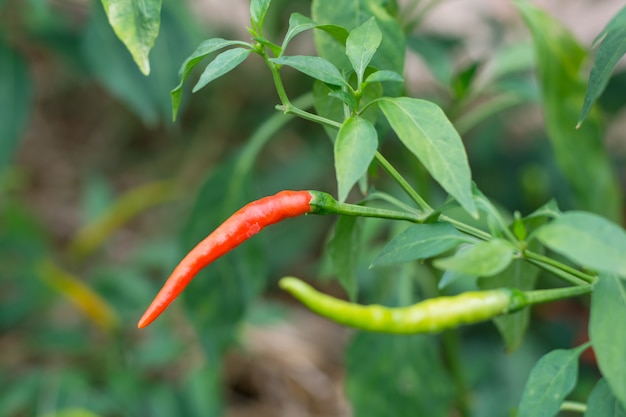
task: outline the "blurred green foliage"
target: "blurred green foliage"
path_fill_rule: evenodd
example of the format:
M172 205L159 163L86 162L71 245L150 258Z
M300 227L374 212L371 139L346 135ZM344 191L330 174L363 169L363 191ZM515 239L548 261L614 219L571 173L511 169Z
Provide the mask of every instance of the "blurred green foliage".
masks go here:
M179 66L203 38L235 30L203 27L182 2L164 1L161 12L160 33L150 55L150 76L144 76L109 25L100 1L80 2L77 11L42 0L0 1L0 398L0 415L14 417L37 415L64 417L153 416L218 416L229 406L224 354L241 341L241 328L252 305L286 271L314 277L335 261L350 266L339 275L347 287L358 284L362 301L406 303L437 294L436 278L426 266L368 268L386 238L401 233L374 220L339 221L333 236L332 219L307 217L276 226L219 261L195 280L169 313L145 331L137 332L135 322L181 255L243 203L281 189L335 189L331 147L323 130L272 112L277 100L269 75L248 62L215 85L183 101L180 124L172 125L170 92L179 82ZM576 161L561 165L565 126L576 121L582 82L547 73L570 54L546 54L541 43L535 59L527 39L511 45L493 38L493 56L461 65L456 60L465 40L420 31L418 12L413 21L393 8L395 2L366 1L364 9L384 22L385 39L376 65L403 73L405 45L425 63L436 84L428 98L440 103L465 140L475 182L505 209L531 212L555 195L563 208L582 207L619 219L622 215L620 188L611 160L602 152L601 127L597 108L581 134L601 156L595 165L609 186L592 190L579 184L595 174L580 178ZM507 347L519 349L505 358L492 325L475 326L441 338L423 336L386 338L358 333L345 352L346 388L357 416L388 416L390 403L404 414L447 416L454 391L469 390L473 397L454 399L474 415L505 416L520 399L530 365L544 352L556 346L573 345L580 334L576 314L585 306L566 304L575 314L554 324L559 311L539 310L529 337L521 341L522 330L507 327ZM27 154L41 126L42 92L53 88L54 106L72 104L72 91L88 91L88 97L71 108L71 119L81 119L81 109L103 100L115 101L113 123L92 134L104 136L121 160L99 160L100 166L76 167L75 180L46 195L73 195L70 225L55 225L51 211L60 209L54 201L38 202L37 175L45 175L50 166L35 166ZM444 194L399 146L384 142L385 151L418 187L423 196L442 201ZM309 2L274 1L264 27L272 35L284 34L288 11L308 12ZM535 107L543 95L550 111L548 131L521 129L518 111ZM312 15L321 22L344 19L356 26L370 14L354 16L334 2L314 1ZM613 116L624 106L624 73L613 75L598 103ZM75 298L93 297L116 313L118 325L108 327L93 319ZM76 257L71 248L78 230L105 224L92 250ZM330 38L318 31L313 39L320 53L340 65L346 64ZM119 204L131 194L162 179L173 186L142 197L139 206ZM290 73L286 80L292 96L312 89L311 79ZM359 252L341 252L336 246L357 236ZM567 115L557 113L564 90L568 90ZM458 358L442 357L441 344L457 350ZM504 317L525 329L528 316ZM576 78L585 51L576 44ZM371 169L375 185L386 183L383 174ZM40 268L43 261L52 262L58 275ZM304 95L301 107L311 107L314 99ZM466 364L465 375L459 376L457 360ZM561 79L557 86L545 82L552 76ZM463 283L455 282L446 291L453 292ZM74 120L63 120L71 133ZM584 376L595 377L592 366ZM535 66L544 77L534 77ZM588 392L574 393L585 399Z

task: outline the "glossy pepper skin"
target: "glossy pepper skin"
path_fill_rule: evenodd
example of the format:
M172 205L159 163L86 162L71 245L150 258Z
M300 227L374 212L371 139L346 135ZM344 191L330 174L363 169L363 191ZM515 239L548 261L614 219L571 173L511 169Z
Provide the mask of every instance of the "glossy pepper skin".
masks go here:
M139 321L138 327L143 328L147 326L158 317L183 290L200 270L230 251L266 227L290 217L296 217L312 211L311 202L313 197L310 191L296 191L286 190L273 195L251 202L237 211L188 253L174 270L164 285Z

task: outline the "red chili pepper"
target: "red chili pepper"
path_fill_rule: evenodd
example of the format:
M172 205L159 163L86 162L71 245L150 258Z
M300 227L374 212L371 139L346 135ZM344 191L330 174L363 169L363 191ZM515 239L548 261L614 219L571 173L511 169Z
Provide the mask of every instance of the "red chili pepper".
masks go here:
M189 252L174 270L168 279L138 323L138 328L144 328L157 318L182 291L201 269L205 267L218 258L227 253L266 227L289 217L294 217L314 211L310 203L314 196L308 191L282 191L274 195L251 202L236 212L207 237Z

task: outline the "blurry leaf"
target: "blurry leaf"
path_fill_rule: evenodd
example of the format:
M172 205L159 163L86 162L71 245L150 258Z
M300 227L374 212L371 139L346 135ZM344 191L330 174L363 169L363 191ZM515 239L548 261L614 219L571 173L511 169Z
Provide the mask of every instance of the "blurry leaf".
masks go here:
M406 41L401 25L386 10L384 0L339 0L335 1L313 0L311 8L312 17L318 24L334 24L344 26L349 32L364 23L372 16L376 18L376 23L382 34L382 40L378 51L371 61L370 65L378 69L392 70L398 73L403 73ZM346 56L346 52L342 44L338 43L332 36L322 31L315 31L315 42L319 55L331 61L334 65L343 70L350 70L352 66ZM394 95L401 91L401 86L393 85L387 86Z
M486 290L505 287L514 288L525 291L534 289L540 270L528 262L520 260L514 260L505 270L494 276L485 278L479 278L478 283L479 287ZM530 318L530 309L526 308L519 311L502 316L493 319L495 324L503 339L508 352L513 352L519 348L523 340Z
M366 80L367 83L378 82L386 82L390 81L397 82L404 82L404 78L401 75L394 71L386 70L380 70L382 71L377 71L368 76Z
M355 301L358 293L358 282L356 274L358 261L362 251L361 244L361 229L359 225L357 217L341 216L338 220L335 229L333 238L328 247L333 266L334 271L339 281L348 294L350 300Z
M422 259L426 259L440 254L446 251L454 248L464 242L471 242L474 240L460 232L449 223L414 224L389 242L373 261L371 267L401 263Z
M291 67L315 79L331 85L341 86L347 84L340 72L333 64L324 58L313 56L284 56L279 58L269 59L274 63Z
M518 417L551 417L556 416L560 409L561 404L574 387L578 376L578 359L580 355L589 345L585 345L567 350L560 349L552 351L541 358L534 367L527 382L518 410Z
M13 154L17 148L27 121L32 104L32 85L28 68L23 59L14 51L10 49L0 37L0 80L2 80L2 88L0 92L0 134L0 175L8 167L12 160Z
M442 417L449 416L452 408L452 384L438 354L434 339L423 335L413 336L392 336L358 332L352 340L346 352L347 382L347 392L353 408L354 415L362 417L417 416Z
M123 102L149 126L155 126L160 119L168 120L171 113L171 103L169 95L164 86L175 85L178 81L177 73L179 64L197 41L196 28L187 20L185 15L167 3L163 7L161 21L161 35L157 41L151 54L154 66L149 77L143 76L137 69L131 58L109 28L105 15L100 7L94 8L82 40L82 51L89 67L99 82L103 84L109 92Z
M605 379L600 379L595 386L589 396L587 403L587 410L584 415L584 417L604 417L608 416L615 417L626 417L626 407L621 404L617 399Z
M580 126L590 110L592 105L600 96L604 90L608 82L614 68L620 59L626 52L626 6L618 12L600 34L599 38L603 38L598 49L592 69L590 74L584 101L578 121L578 127Z
M599 368L622 407L626 409L626 332L622 331L621 324L626 316L626 281L614 275L608 274L601 274L595 285L591 298L591 306L589 328L589 335L596 357Z
M188 410L193 410L193 413L199 416L220 416L223 405L222 390L223 382L220 378L222 369L220 361L208 362L208 363L199 369L194 369L186 374L184 384L181 395L185 401Z
M615 221L621 219L622 193L605 150L601 139L604 135L603 128L599 113L591 111L587 120L579 129L575 129L586 87L580 76L586 57L586 53L564 26L526 0L515 2L520 11L533 36L548 135L552 144L557 164L570 185L574 199L578 207L601 214Z
M251 21L257 24L261 29L263 26L264 20L270 5L271 0L251 0L250 5L250 9Z
M445 289L455 284L461 284L462 288L467 288L476 289L476 284L477 278L476 276L450 270L446 270L442 275L437 285L437 289L441 290Z
M454 68L450 52L453 46L442 41L426 37L422 35L411 34L408 39L408 47L419 55L425 62L433 76L442 86L450 87L452 79Z
M455 120L454 124L458 132L463 135L480 124L497 114L501 114L505 110L528 102L529 98L514 91L508 85L504 86L497 85L505 92L496 94L486 98L482 97L480 103L474 104ZM526 87L525 93L533 90Z
M56 411L52 413L46 414L43 416L48 417L99 417L99 415L92 412L86 409L80 408L73 408L69 409L65 409Z
M346 42L346 53L357 76L357 85L361 85L365 70L371 61L381 42L382 38L382 34L376 23L375 19L372 17L366 21L366 22L352 30L349 35Z
M497 50L493 58L489 61L485 70L487 77L491 82L509 77L516 73L532 71L535 67L535 57L532 43L528 42L520 43L508 44Z
M509 229L507 222L500 211L478 188L474 182L472 185L472 191L475 203L479 211L483 212L487 215L486 219L487 224L492 231L492 234L497 235L503 235L510 239L510 241L515 241L515 238Z
M212 38L202 42L190 56L185 59L179 70L180 82L171 92L173 118L175 121L182 98L182 91L183 85L191 72L199 63L203 59L210 54L226 47L235 45L252 47L248 43L235 40L227 40L220 38Z
M437 259L433 263L435 267L445 270L451 270L469 275L483 277L492 276L501 272L510 264L513 258L513 249L509 243L500 239L494 239L478 243L466 250L458 252L454 255L450 257Z
M404 97L394 99L386 98L379 101L379 105L394 131L402 142L422 163L435 180L473 216L477 216L477 210L472 195L470 167L462 140L443 112L436 104L423 100Z
M84 178L81 188L81 223L87 223L93 221L104 214L114 199L114 191L110 180L100 173L94 175L90 175Z
M148 391L145 403L146 410L146 414L152 417L169 417L174 416L180 413L178 398L176 394L170 387L163 384L155 385Z
M117 36L126 46L140 70L145 75L150 74L150 64L148 56L151 48L153 47L159 32L161 7L161 0L145 0L138 2L123 0L101 0L108 18L109 23L113 28ZM92 47L98 49L97 45L93 43Z
M479 63L472 63L462 70L457 74L453 77L451 85L457 100L461 100L470 94L471 89L480 65Z
M525 217L529 219L533 218L544 217L554 219L558 218L562 213L556 201L552 199L547 203L540 207L536 210L527 216Z
M338 197L340 202L343 202L354 185L366 172L373 159L378 146L378 139L376 130L371 123L359 116L347 118L338 133L334 146L334 154L336 175L338 186Z
M173 181L157 181L141 185L120 196L114 204L99 218L83 226L75 235L68 246L68 252L74 259L79 260L90 254L99 247L115 232L129 220L151 208L172 201L178 197L177 184Z
M595 214L584 212L573 211L565 213L556 219L536 230L535 235L540 241L553 251L565 256L574 262L592 269L620 275L626 278L626 232L619 226Z
M114 309L98 294L89 286L77 277L59 267L49 260L45 260L39 265L40 278L63 296L103 330L115 330L119 325L119 319Z
M36 407L34 399L40 391L41 379L41 369L34 370L30 369L25 371L18 378L5 380L0 380L0 391L2 394L0 397L0 411L3 415L10 416L16 416L21 414L32 415L36 413ZM1 377L8 378L8 372L3 372Z
M219 54L214 60L209 63L200 77L199 81L195 85L192 90L193 94L209 83L234 69L248 57L252 51L247 48L234 48Z

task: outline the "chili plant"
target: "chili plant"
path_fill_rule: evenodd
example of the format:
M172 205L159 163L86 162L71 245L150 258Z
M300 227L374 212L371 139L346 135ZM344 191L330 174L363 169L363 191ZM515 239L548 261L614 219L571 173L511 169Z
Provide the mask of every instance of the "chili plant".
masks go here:
M184 89L196 67L216 52L191 89L195 93L255 55L264 62L279 97L276 109L286 117L298 117L324 128L332 141L338 197L317 191L287 191L250 203L230 217L183 259L138 325L144 328L174 300L196 273L267 226L287 218L310 213L340 216L331 245L335 273L352 301L344 301L323 294L293 276L281 280L279 285L315 312L338 323L371 332L412 334L436 333L493 318L509 351L519 347L529 321L530 305L590 294L589 340L572 348L553 350L537 362L520 397L517 416L552 416L565 409L590 416L623 415L626 408L626 332L622 325L626 312L626 233L615 221L621 221L622 197L619 185L600 140L601 122L592 107L607 82L611 70L626 48L622 27L626 18L621 11L607 27L587 89L578 76L586 53L563 27L541 10L523 0L515 3L532 33L548 131L562 173L572 188L572 202L584 210L561 211L554 200L523 217L518 211L509 216L480 191L480 184L474 184L465 147L455 124L465 131L485 115L470 113L472 70L460 79L454 94L470 109L461 117L451 117L433 101L404 95L404 59L407 35L420 21L428 7L403 9L394 1L312 1L310 17L293 12L282 40L271 40L264 30L270 0L251 0L249 40L207 39L182 63L180 84L171 91L174 119L181 108ZM375 399L374 384L349 377L348 394L353 397L356 416L405 415L412 404L414 415L447 416L455 409L462 415L472 415L466 386L462 381L463 366L458 357L458 332L444 332L441 339L446 363L432 353L437 339L395 339L408 366L422 353L434 360L420 369L419 378L432 379L443 389L414 389L398 403ZM355 260L368 254L348 246L359 239L357 220L370 217L386 219L403 229L369 260L370 268L413 274L409 280L398 280L394 291L402 306L381 306L394 302L371 294L360 295ZM398 141L448 197L444 200L429 188L417 187L382 153L382 140ZM593 347L601 376L586 404L567 400L576 384L580 354ZM294 70L311 78L313 95L293 99L285 85L283 75ZM318 55L290 55L290 43L305 31L313 31ZM438 279L438 289L418 303L415 287L426 287L419 275L427 270ZM273 121L269 131L245 157L240 173L250 169L251 161L279 123ZM143 71L148 71L147 55L130 48ZM148 47L153 40L158 21L152 18L146 30ZM108 8L109 18L120 34L124 26L115 24L121 15ZM395 185L368 175L381 169ZM372 339L356 335L351 350L361 343L372 345ZM447 293L460 281L469 290L454 294ZM144 12L158 15L157 0ZM348 373L358 374L355 364L348 360ZM483 113L494 114L499 108L479 107ZM359 299L377 302L367 306L355 303ZM371 390L367 398L358 395L365 387ZM210 337L211 327L199 329ZM202 303L197 293L193 302ZM366 362L357 367L374 366Z

